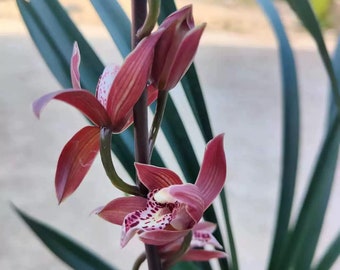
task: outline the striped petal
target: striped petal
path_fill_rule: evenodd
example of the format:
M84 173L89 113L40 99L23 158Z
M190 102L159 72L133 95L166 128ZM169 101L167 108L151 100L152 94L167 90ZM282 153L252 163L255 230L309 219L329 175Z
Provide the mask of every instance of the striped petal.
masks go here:
M200 39L205 28L206 24L203 24L189 31L181 42L181 43L176 52L168 77L166 85L164 86L164 90L169 90L175 87L176 85L186 72L191 64L196 53L199 43Z
M52 99L55 99L63 101L71 105L79 110L84 114L96 125L100 127L103 126L110 127L111 123L105 109L99 102L91 93L86 90L80 89L67 89L49 93L34 101L33 106L33 110L38 119L42 110Z
M227 254L224 252L218 251L214 251L199 249L190 249L181 259L181 261L207 261L216 258L222 258L227 257Z
M220 135L211 140L208 144L205 152L202 165L197 179L195 184L199 189L201 193L204 200L204 211L208 208L212 202L221 191L224 185L226 177L226 162L225 155L223 147L223 134Z
M99 135L100 129L97 127L89 126L82 129L73 136L64 147L61 153L58 161L55 179L55 184L56 192L59 203L72 194L78 187L83 180L94 160L99 150L100 142Z
M154 231L144 231L138 235L143 243L153 245L162 246L177 240L177 239L182 238L186 235L188 234L189 230L176 231L174 230L158 230Z
M146 186L149 191L151 191L155 189L159 189L173 185L179 184L183 183L177 174L170 170L166 168L157 167L157 166L150 165L139 163L135 163L135 167L137 172L137 175L141 182Z
M145 198L137 196L133 196L129 197L124 197L113 200L104 207L100 207L102 208L96 210L95 213L105 220L118 225L122 225L125 217L129 214L137 210L141 210L145 208L146 208L147 202Z
M114 132L119 132L126 124L130 116L128 114L136 103L147 85L154 53L154 47L163 31L156 31L158 32L143 39L133 51L129 55L126 59L114 80L109 93L107 105L107 109L114 127Z

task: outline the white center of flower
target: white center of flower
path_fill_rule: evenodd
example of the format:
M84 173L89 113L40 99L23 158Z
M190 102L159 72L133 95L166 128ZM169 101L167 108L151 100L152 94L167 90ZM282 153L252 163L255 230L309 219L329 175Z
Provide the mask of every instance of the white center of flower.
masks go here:
M168 192L168 188L163 188L154 194L154 199L159 203L163 203L161 204L168 203L175 203L176 201L176 199Z

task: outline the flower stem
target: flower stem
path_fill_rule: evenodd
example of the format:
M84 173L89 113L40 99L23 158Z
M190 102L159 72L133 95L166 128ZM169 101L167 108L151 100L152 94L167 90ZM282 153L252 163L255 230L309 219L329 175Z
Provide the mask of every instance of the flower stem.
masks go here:
M142 27L138 30L136 36L140 39L150 34L157 22L158 17L160 12L160 7L161 1L159 0L148 0L149 11L148 12L147 17Z
M111 138L112 134L110 129L106 128L102 128L100 134L100 153L102 162L107 175L111 181L111 182L115 187L124 192L129 194L141 196L140 189L136 186L130 185L124 182L117 174L112 161L111 150Z
M146 255L144 251L137 259L134 264L132 270L138 270L143 262L145 261L146 257Z
M166 103L168 95L168 91L158 91L157 105L156 110L151 129L149 137L149 154L151 158L152 153L155 143L156 139L161 123L164 113L166 105Z
M135 161L143 163L149 163L150 159L149 155L148 134L147 107L147 94L145 89L144 92L134 107L133 112L134 121L135 143ZM132 48L133 50L140 40L136 34L139 28L143 25L146 18L147 8L146 4L146 0L132 0L132 27L131 32ZM145 244L145 251L149 270L161 270L162 268L160 258L157 247L152 245ZM144 193L145 197L147 193L147 189L142 185L138 179L136 179L137 186L139 187L140 191Z

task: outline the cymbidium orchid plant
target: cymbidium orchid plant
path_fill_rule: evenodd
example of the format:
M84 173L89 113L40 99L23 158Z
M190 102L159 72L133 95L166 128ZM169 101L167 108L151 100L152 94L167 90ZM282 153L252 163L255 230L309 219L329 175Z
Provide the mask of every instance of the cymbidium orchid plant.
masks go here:
M193 61L205 24L195 27L192 15L192 6L186 6L167 17L157 30L141 38L120 67L113 65L107 66L98 80L95 96L87 89L82 89L79 68L81 56L77 42L75 42L70 62L70 76L73 88L47 94L36 100L33 105L34 113L39 117L42 109L53 99L64 101L81 111L94 125L85 127L75 134L65 146L60 155L56 171L55 184L58 201L61 202L73 193L81 183L100 149L103 164L107 174L115 187L130 195L115 199L96 213L113 224L122 225L121 247L125 246L136 232L142 241L157 251L159 258L147 254L147 259L156 261L158 267L169 266L182 259L203 261L209 259L226 257L226 252L198 249L210 245L222 250L221 244L212 235L215 224L203 220L203 214L222 190L226 179L226 162L223 146L223 136L219 135L210 141L206 150L202 166L195 184L184 183L177 174L168 169L141 163L137 159L135 165L139 185L130 185L120 178L114 168L110 154L106 149L110 149L111 135L123 132L134 122L133 111L144 91L147 95L147 106L160 96L159 92L166 92L176 86ZM147 142L147 155L151 155L157 132ZM158 121L154 121L152 130L159 130L164 107L161 114L157 113ZM162 107L166 100L162 99ZM148 125L145 120L143 125Z
M110 64L104 67L57 0L38 0L16 0L33 38L48 64L57 68L52 70L65 89L46 94L33 102L33 111L38 118L43 108L52 100L64 101L79 110L90 122L70 139L62 150L56 167L55 184L57 199L60 203L73 194L84 179L99 152L103 167L111 183L123 193L91 211L96 215L122 229L120 245L123 249L134 236L144 243L145 250L135 261L133 269L137 270L146 259L150 270L170 269L212 269L209 260L217 259L221 269L239 270L224 188L227 175L227 167L224 149L224 134L213 136L196 72L192 63L206 24L195 25L192 12L192 5L185 6L177 10L173 0L132 0L132 23L115 0L91 0L125 58L121 66ZM338 82L340 67L332 68L317 22L307 0L288 2L317 42L320 53L329 73L333 92L332 106L326 138L301 211L294 226L289 227L297 168L299 126L297 84L293 55L279 17L270 0L258 0L273 26L278 37L283 68L284 118L284 152L281 185L281 199L272 251L268 269L310 269L332 185L340 137L340 99ZM17 209L19 214L53 252L75 269L115 269L66 237L36 221ZM181 82L198 125L207 144L200 168L187 132L168 93L177 86ZM184 177L167 168L158 154L156 140L162 124L162 128L182 170ZM317 266L317 270L330 269L340 252L338 236ZM219 223L213 203L216 198L221 198L224 226ZM119 159L132 179L128 179L114 168ZM61 51L73 46L73 51L68 59ZM148 127L148 107L154 111L153 119ZM56 15L55 20L49 20L43 12ZM340 58L340 38L335 59ZM87 76L83 77L81 55L84 66ZM227 238L222 236L222 226L226 231ZM111 149L118 158L112 159ZM131 136L131 125L135 136ZM53 31L57 25L60 31Z

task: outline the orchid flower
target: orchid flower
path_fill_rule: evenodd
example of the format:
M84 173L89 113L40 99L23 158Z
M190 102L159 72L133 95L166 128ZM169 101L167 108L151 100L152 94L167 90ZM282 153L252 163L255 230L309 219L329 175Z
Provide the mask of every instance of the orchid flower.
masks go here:
M212 203L215 198L222 191L226 176L226 162L223 147L223 135L221 134L209 142L206 149L200 171L195 184L183 183L177 174L168 169L145 164L135 163L137 174L140 180L146 187L149 191L147 198L134 196L119 198L112 201L102 208L97 210L97 214L101 217L110 222L122 226L121 246L124 247L133 236L137 233L142 241L147 244L160 246L164 246L184 237L192 230L194 230L193 244L197 246L198 241L202 243L203 236L202 231L208 236L207 243L213 243L216 247L220 248L219 244L216 243L211 236L212 229L211 224L200 225L199 221L201 220L204 212Z
M157 31L164 31L157 44L155 50L155 55L152 70L152 77L154 85L160 90L169 90L176 86L176 85L183 76L191 64L194 56L197 50L200 39L206 24L202 24L195 27L192 15L192 6L188 5L173 13L165 19L154 34L157 34Z
M58 201L60 202L73 193L81 183L93 162L99 150L100 144L100 129L103 127L109 128L113 133L119 133L123 131L133 122L132 115L133 107L146 87L149 78L154 52L154 47L161 33L143 40L139 44L128 56L121 67L111 65L105 68L98 82L96 89L96 96L92 95L88 90L81 89L79 68L80 60L80 54L77 43L74 44L73 52L70 63L72 87L74 88L53 92L45 95L36 100L33 104L33 111L39 119L41 111L50 100L55 99L63 101L73 106L79 110L92 122L94 126L86 126L79 131L70 139L61 152L58 162L55 179L55 184ZM152 93L149 97L149 103L157 97Z

